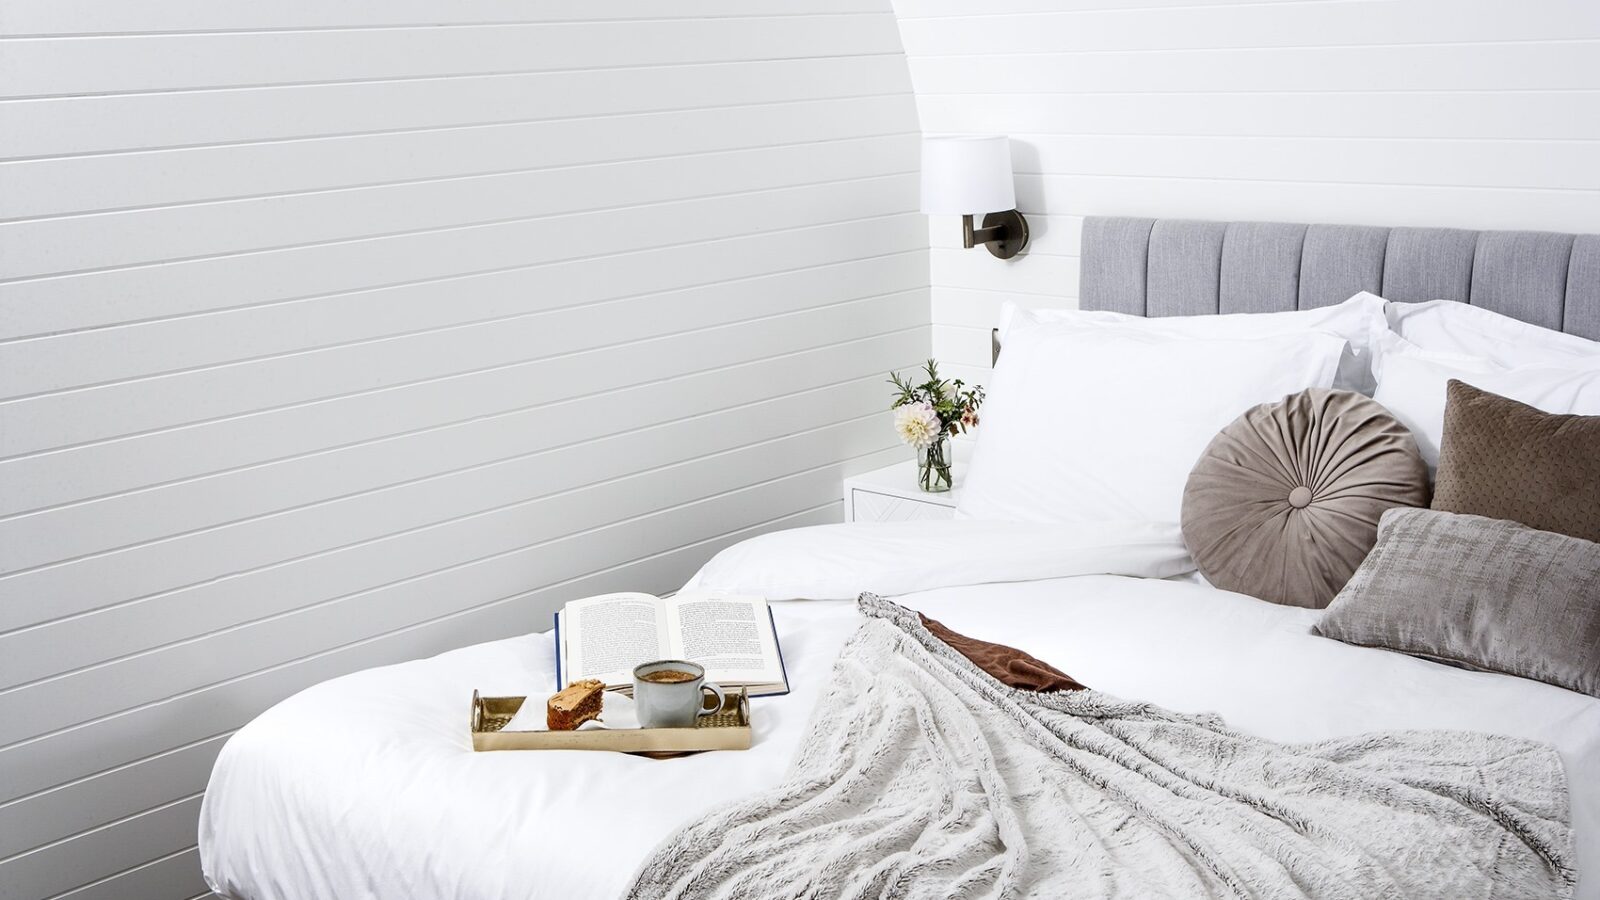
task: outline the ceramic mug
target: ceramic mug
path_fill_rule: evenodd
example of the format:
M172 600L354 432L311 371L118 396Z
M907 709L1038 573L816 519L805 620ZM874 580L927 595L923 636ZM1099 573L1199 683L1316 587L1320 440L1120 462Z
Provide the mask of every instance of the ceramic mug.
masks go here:
M721 710L725 699L723 689L716 684L705 682L705 669L696 663L680 660L660 660L639 665L633 669L634 700L640 728L674 728L693 727L698 717L712 715ZM708 691L716 701L712 707L706 708L704 698Z

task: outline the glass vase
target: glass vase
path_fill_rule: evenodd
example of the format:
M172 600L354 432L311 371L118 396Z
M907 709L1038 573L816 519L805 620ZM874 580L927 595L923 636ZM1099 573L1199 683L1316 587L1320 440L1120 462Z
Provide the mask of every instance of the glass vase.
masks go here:
M918 472L918 485L922 491L932 493L947 492L952 488L952 481L949 442L947 437L941 436L938 440L928 445L917 449Z

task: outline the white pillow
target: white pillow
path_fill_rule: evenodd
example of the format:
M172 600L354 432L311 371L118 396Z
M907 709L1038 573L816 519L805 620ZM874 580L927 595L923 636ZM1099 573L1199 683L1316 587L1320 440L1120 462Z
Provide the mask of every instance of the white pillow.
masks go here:
M1109 521L1178 522L1187 476L1206 445L1232 420L1251 407L1309 387L1329 387L1347 341L1325 332L1303 331L1246 339L1195 339L1121 328L1084 328L1042 322L1019 312L992 377L976 447L958 506L958 516L981 519L1062 523Z
M1478 357L1508 368L1531 366L1570 368L1600 367L1600 343L1527 323L1486 309L1450 300L1434 300L1420 303L1390 302L1386 311L1388 323L1393 332L1422 350Z
M1457 379L1481 389L1537 407L1547 412L1600 416L1600 366L1586 369L1549 366L1505 367L1488 358L1433 352L1418 347L1395 334L1384 339L1377 358L1378 385L1374 398L1411 430L1431 473L1437 468L1443 431L1447 381Z
M1106 311L1054 309L1026 310L1009 301L1002 305L998 326L1002 345L1007 343L1009 329L1020 313L1032 322L1085 327L1113 326L1125 327L1173 337L1240 340L1301 331L1323 331L1342 337L1350 344L1334 386L1371 395L1375 384L1371 369L1371 352L1382 335L1389 331L1383 298L1363 291L1341 303L1313 309L1268 313L1244 313L1150 318Z

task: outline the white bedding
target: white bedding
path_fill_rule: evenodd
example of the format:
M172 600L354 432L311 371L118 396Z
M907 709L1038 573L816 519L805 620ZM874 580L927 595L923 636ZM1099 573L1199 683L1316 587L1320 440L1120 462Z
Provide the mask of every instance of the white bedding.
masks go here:
M465 728L471 690L493 694L546 692L553 681L553 647L548 633L497 641L326 682L285 701L243 729L226 745L213 774L201 818L202 859L212 888L233 898L443 898L616 897L657 842L713 805L779 783L840 647L859 621L851 602L810 600L774 604L793 694L754 702L755 746L749 751L658 761L613 754L472 752ZM852 532L837 527L791 532L740 548L710 564L698 580L722 588L746 579L774 596L817 593L923 584L935 576L955 585L904 593L897 599L963 633L1024 648L1097 689L1187 712L1214 711L1240 729L1288 742L1400 728L1461 728L1535 738L1555 744L1568 767L1583 900L1600 899L1600 764L1600 700L1527 680L1459 669L1313 637L1306 630L1318 614L1179 581L1069 572L1118 571L1161 576L1173 569L1172 548L1156 540L1098 566L1096 552L1067 545L1045 562L1017 546L1049 546L960 522L875 530L850 553ZM940 547L964 546L966 563L946 561L933 577L915 563ZM962 582L1008 580L1003 546L1027 581L981 584ZM846 556L853 572L839 578Z

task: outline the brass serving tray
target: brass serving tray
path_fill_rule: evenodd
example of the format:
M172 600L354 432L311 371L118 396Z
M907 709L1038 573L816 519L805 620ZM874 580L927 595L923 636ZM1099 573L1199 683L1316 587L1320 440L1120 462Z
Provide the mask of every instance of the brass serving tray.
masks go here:
M699 718L694 728L587 729L570 731L502 731L525 701L525 697L482 697L474 690L469 727L474 751L531 750L597 750L664 755L711 750L746 750L752 743L748 692L741 688L738 693L728 695L720 712Z

